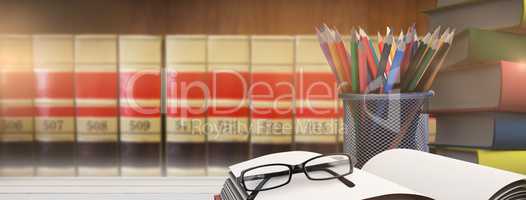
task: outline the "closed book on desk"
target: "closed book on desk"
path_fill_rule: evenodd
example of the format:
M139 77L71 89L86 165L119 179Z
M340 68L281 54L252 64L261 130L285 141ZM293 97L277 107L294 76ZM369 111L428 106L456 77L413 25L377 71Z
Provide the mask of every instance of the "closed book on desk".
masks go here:
M524 0L465 0L461 1L457 0L439 0L436 8L424 12L428 15L429 23L428 27L432 30L439 26L454 28L458 31L461 31L470 28L475 28L495 30L496 29L518 31L522 28L525 17L523 8L525 7Z
M166 152L166 167L167 175L172 176L187 176L191 175L202 176L206 174L206 136L205 132L207 107L205 103L209 94L209 87L206 68L206 51L207 37L203 35L171 35L166 37L166 107L166 142L165 146Z
M248 159L249 149L248 138L249 110L248 105L249 73L250 50L248 36L209 36L207 57L208 63L207 69L210 74L211 93L207 115L208 151L208 171L209 175L226 175L228 165Z
M34 171L33 159L34 109L33 104L34 92L34 87L32 55L32 40L31 36L25 35L0 35L0 176L32 176Z
M118 98L117 85L117 36L113 35L77 35L75 38L75 91L76 121L78 173L79 176L114 176L119 175L118 156L118 107L117 102Z
M526 134L523 133L526 128L526 114L520 113L496 113L478 112L476 113L464 113L441 115L437 115L437 134L435 144L468 147L472 147L496 149L526 149Z
M465 161L509 171L522 174L526 174L526 150L493 150L474 148L462 148L445 145L436 145L432 147L435 151L436 154Z
M526 36L521 34L509 33L477 29L468 29L456 35L447 57L444 61L443 69L452 68L473 67L477 67L478 64L483 63L496 62L501 60L514 61L519 61L523 60L524 56L523 52L526 51Z
M481 64L474 68L467 69L449 70L443 72L439 74L431 89L435 91L435 96L431 98L429 108L432 113L466 112L479 111L502 112L526 112L526 93L522 92L526 89L526 65L521 63L516 63L504 61L490 64Z
M251 124L251 135L250 140L252 157L258 157L266 154L286 151L290 151L292 146L293 132L293 106L292 102L294 97L293 92L294 42L294 38L289 36L253 36L251 46L251 88L250 92Z
M296 92L295 101L295 133L294 137L296 149L324 153L329 153L338 151L337 139L338 129L338 107L337 84L334 75L324 59L318 42L315 36L298 36L296 39L296 45L295 88Z
M37 176L74 176L76 173L75 166L75 123L74 90L74 41L72 35L35 35L33 38L33 55L36 91L35 105L36 109L35 124L36 152Z
M160 98L161 94L161 46L162 38L158 36L142 35L130 35L126 36L119 36L119 70L120 114L120 134L121 176L157 176L161 175L161 118L160 108L161 104Z

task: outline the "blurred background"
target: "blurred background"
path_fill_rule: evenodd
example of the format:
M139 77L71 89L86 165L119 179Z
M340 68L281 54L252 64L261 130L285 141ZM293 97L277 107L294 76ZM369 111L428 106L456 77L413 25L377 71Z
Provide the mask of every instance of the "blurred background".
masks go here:
M343 34L355 26L360 26L370 33L385 32L385 27L389 26L397 32L402 28L406 28L413 23L417 24L419 34L426 30L427 19L421 11L434 8L436 4L436 0L309 0L305 1L299 0L148 0L95 0L91 1L75 0L49 0L45 1L31 0L1 0L0 5L0 11L2 15L0 22L0 33L23 33L27 34L44 33L67 33L71 34L92 33L135 34L307 34L313 34L313 28L323 23L337 27Z
M323 153L340 152L342 139L341 105L337 100L335 81L316 40L315 27L325 23L347 35L353 27L362 27L371 34L384 33L387 25L397 33L415 23L419 34L427 32L427 19L422 11L434 8L437 2L432 0L150 0L0 0L0 95L2 128L0 132L0 176L186 176L225 175L227 166L256 156L279 151L306 150ZM280 95L293 94L294 89L298 95L283 100L282 107L291 109L286 113L258 114L247 107L266 107ZM225 109L243 101L241 110L225 114L215 113L209 106L206 113L192 114L188 111L203 106L206 99L219 102L213 106ZM240 83L253 84L259 82L271 84L276 96L260 98L256 94L267 94L265 90L255 90L247 96L238 87ZM208 99L201 90L192 89L182 95L180 85L198 82L210 87L219 87ZM318 115L299 103L312 99L316 109L326 110L328 114ZM227 69L239 75L219 74L216 82L211 82L212 73ZM294 86L291 90L274 87L277 82L287 82ZM306 90L319 82L328 85L328 90L320 89ZM326 97L304 97L309 92ZM154 112L137 112L137 106ZM261 123L262 129L252 128ZM128 100L133 100L137 105L131 105ZM212 124L204 129L201 124Z

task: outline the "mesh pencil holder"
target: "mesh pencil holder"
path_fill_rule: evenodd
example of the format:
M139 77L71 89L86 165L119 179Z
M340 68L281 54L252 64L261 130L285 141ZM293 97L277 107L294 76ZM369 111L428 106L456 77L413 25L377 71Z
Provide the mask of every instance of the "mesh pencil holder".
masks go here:
M344 106L344 151L351 154L357 167L360 168L372 157L388 149L399 148L413 149L428 152L428 115L423 112L427 104L428 98L432 96L432 92L426 93L390 94L350 94L348 93L340 95Z

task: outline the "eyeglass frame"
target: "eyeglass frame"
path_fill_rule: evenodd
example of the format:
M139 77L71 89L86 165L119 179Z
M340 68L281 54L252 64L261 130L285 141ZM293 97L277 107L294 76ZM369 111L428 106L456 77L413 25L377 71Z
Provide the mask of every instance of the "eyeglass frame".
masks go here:
M353 165L351 157L349 154L341 153L335 153L333 154L326 154L313 157L307 160L302 163L295 165L285 164L281 163L267 164L253 167L246 169L242 171L238 180L246 191L251 192L258 192L270 190L278 188L286 185L290 183L293 174L299 173L303 172L309 180L318 181L336 179L338 179L349 187L354 187L354 183L353 183L344 177L353 173ZM285 183L272 187L263 189L259 189L249 190L245 184L244 175L250 171L259 168L268 167L270 166L284 166L288 168L288 179ZM342 174L334 177L322 178L313 178L309 176L305 165L309 162L318 158L330 156L334 156L335 155L342 155L348 157L350 169L348 173ZM259 184L263 183L263 184L267 181L263 181Z

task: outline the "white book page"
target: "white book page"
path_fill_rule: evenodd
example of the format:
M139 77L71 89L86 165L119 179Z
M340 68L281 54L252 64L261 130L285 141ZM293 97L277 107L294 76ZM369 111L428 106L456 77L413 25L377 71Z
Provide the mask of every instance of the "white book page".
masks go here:
M377 155L367 162L362 169L363 170L406 187L435 199L488 199L498 191L507 185L526 178L522 175L479 165L419 151L403 149L393 149Z
M338 180L313 181L306 178L305 174L295 174L289 184L282 187L267 191L263 191L259 193L256 199L261 200L336 200L340 199L349 200L360 200L392 194L412 194L422 196L415 192L406 188L361 170L355 169L354 173L345 177L355 184L354 188L349 188Z
M256 199L261 200L267 199L270 200L282 200L300 199L304 200L335 199L343 199L348 200L359 199L363 199L392 194L413 194L421 196L417 193L404 187L383 179L374 175L355 168L352 174L345 177L355 184L351 189L337 179L320 181L314 181L310 180L302 173L294 174L290 183L282 187L267 191L263 191L259 193ZM317 153L301 151L294 151L290 152L278 153L264 156L247 161L231 166L230 169L235 176L238 178L243 170L256 166L275 163L289 164L294 165L302 163L310 158L321 155Z

